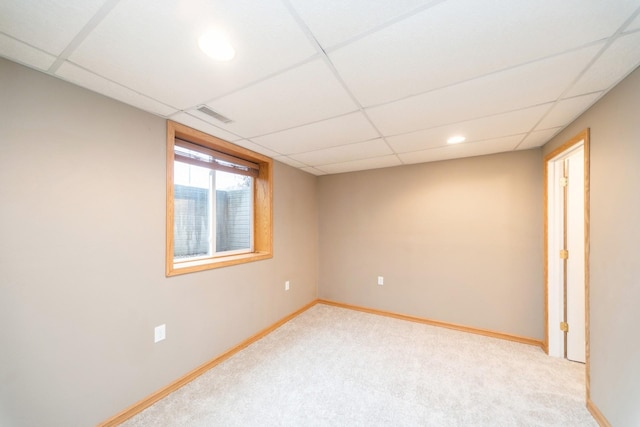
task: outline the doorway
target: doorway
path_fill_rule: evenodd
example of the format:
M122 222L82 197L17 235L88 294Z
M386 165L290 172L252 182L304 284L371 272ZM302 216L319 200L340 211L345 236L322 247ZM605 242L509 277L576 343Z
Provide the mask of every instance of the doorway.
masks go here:
M588 364L589 333L588 314L588 298L589 204L589 130L587 129L547 155L544 160L545 196L545 315L546 331L545 344L549 355Z

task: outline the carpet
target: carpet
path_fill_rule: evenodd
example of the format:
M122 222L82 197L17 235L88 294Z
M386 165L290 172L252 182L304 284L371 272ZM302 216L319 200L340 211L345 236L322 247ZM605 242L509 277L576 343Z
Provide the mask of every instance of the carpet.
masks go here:
M585 408L585 365L549 357L538 347L325 305L318 304L121 425L128 427L157 426L418 426L530 426L595 427L599 426Z

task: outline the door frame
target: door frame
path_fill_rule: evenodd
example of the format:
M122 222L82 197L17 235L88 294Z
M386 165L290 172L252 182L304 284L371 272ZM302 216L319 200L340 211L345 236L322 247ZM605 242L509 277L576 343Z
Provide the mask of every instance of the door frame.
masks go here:
M550 267L549 262L550 231L554 231L549 216L549 192L549 166L553 164L553 160L574 149L577 144L583 142L584 148L584 240L585 295L585 346L586 368L586 394L589 399L590 395L590 344L589 303L590 298L589 287L589 261L590 241L589 230L590 218L589 214L590 208L590 145L589 141L590 131L588 127L545 156L543 161L544 197L544 299L544 317L545 333L544 346L545 352L549 355L549 297L550 293L549 284Z

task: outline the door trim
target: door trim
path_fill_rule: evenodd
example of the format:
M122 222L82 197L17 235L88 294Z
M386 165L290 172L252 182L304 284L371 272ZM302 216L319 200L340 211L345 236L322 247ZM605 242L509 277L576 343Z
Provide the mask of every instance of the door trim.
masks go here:
M584 234L585 244L584 248L585 288L585 345L586 367L586 398L590 399L590 337L589 308L590 304L589 283L589 267L590 237L589 233L590 223L590 132L588 127L545 156L543 161L544 197L543 201L544 217L544 241L543 245L544 255L544 319L545 331L544 346L545 352L549 355L549 326L548 322L549 310L549 264L548 260L549 228L548 208L549 203L548 184L548 165L550 161L564 152L570 150L577 144L584 140Z

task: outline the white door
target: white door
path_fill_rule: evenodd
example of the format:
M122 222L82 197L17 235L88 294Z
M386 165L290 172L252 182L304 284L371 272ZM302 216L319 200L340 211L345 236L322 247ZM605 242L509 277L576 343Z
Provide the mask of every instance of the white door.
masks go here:
M566 344L566 357L570 360L584 363L586 359L585 352L585 227L584 214L585 210L584 189L584 147L582 146L565 159L565 171L567 179L566 192L566 248L568 252L566 271L566 321L568 325Z

